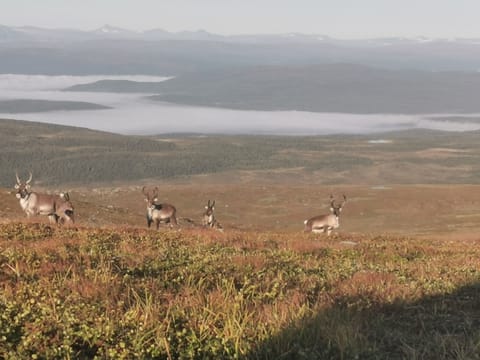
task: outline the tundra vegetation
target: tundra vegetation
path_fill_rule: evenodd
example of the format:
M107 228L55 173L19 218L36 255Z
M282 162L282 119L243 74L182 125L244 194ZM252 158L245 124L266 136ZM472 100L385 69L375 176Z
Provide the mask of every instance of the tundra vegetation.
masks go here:
M320 359L325 358L354 359L479 359L480 342L479 318L480 240L478 236L480 200L478 182L480 170L478 133L403 132L369 136L285 137L249 136L166 136L134 137L23 122L1 121L0 137L2 142L1 167L0 182L11 190L1 192L0 232L0 358L11 359ZM55 227L38 218L27 222L13 193L14 169L27 169L35 174L35 187L78 183L83 187L71 192L79 217L75 226ZM176 178L176 184L160 183L165 200L177 205L180 216L201 217L201 207L207 199L216 198L219 215L226 229L223 233L201 228L148 230L144 224L145 209L140 186L154 182L148 179ZM302 233L302 222L308 213L329 209L325 197L331 192L348 195L349 203L342 215L342 228L329 237ZM216 173L239 180L233 184L216 184L220 176L194 177L195 185L182 184L181 177ZM116 188L113 181L124 181L126 188ZM109 188L95 188L94 183L109 184Z
M194 135L126 136L78 128L9 120L0 120L0 142L2 146L0 157L0 168L13 170L0 172L0 186L8 187L12 186L12 174L15 169L27 169L35 174L36 185L90 184L137 181L144 179L180 179L202 174L219 174L238 171L253 171L262 173L262 177L282 171L295 171L295 178L310 177L315 183L336 184L477 184L480 172L478 132L453 133L422 130L385 133L378 135L343 135L294 137L282 136L228 136L224 135L208 136Z
M478 238L454 241L431 238L335 234L320 241L313 235L298 233L249 232L231 231L223 233L202 230L164 231L160 232L133 228L60 228L42 224L13 222L0 225L0 357L7 359L56 358L69 359L130 359L135 358L166 359L281 359L360 358L364 359L397 358L478 359L480 340L478 319L480 262L480 247Z

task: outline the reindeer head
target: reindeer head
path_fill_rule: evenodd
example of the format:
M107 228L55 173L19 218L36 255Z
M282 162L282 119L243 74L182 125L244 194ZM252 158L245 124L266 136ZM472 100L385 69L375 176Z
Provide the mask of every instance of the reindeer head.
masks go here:
M343 201L339 204L335 204L335 199L334 201L333 195L330 195L331 202L330 207L330 211L337 217L339 217L340 213L341 212L343 207L346 202L347 199L345 195L343 195Z
M206 210L204 214L208 216L212 215L214 210L215 204L215 199L212 204L209 199L208 201L208 203L205 207Z
M219 225L215 218L214 214L215 204L215 200L211 203L210 199L209 201L208 199L208 203L205 207L205 211L203 214L203 225L205 226L214 227L216 224Z
M30 176L28 180L24 182L21 181L19 177L17 172L15 173L16 177L16 182L15 186L14 186L17 191L15 196L19 199L23 199L27 197L30 193L30 187L31 189L30 183L32 180L32 173L30 172L29 174Z
M146 191L146 187L145 185L142 189L142 193L143 193L145 197L145 201L147 204L147 208L155 208L155 207L158 202L158 187L155 187L153 190L153 195L152 193L151 195L149 191Z

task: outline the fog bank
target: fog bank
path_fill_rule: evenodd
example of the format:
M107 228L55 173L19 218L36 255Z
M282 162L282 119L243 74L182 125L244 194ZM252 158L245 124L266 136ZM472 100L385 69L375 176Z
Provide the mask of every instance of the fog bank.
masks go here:
M381 132L395 130L422 128L450 131L467 131L480 129L480 123L466 121L458 122L432 119L435 115L393 115L383 114L367 115L328 113L318 113L299 111L251 111L222 109L176 105L151 101L138 94L129 94L86 92L62 92L61 90L72 85L88 83L104 79L117 79L137 81L162 81L168 77L140 76L54 76L32 75L8 75L0 75L0 99L36 99L62 101L81 101L107 106L113 108L105 110L59 111L44 113L12 114L0 113L0 118L12 118L24 120L83 127L117 133L142 135L168 133L280 134L301 135L317 135L343 133L353 134Z

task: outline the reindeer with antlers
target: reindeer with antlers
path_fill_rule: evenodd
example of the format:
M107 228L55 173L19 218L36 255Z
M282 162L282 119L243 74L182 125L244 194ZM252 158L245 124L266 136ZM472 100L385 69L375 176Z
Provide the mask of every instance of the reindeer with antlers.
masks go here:
M203 215L202 222L204 227L208 227L217 229L218 230L223 231L223 226L219 223L214 214L215 204L215 200L211 203L208 199L208 203L205 207L205 211Z
M317 233L326 232L328 236L335 229L339 228L339 217L343 207L347 199L345 195L343 195L343 201L339 204L335 204L335 201L332 195L330 195L331 202L330 205L330 209L331 213L329 214L320 215L316 216L304 221L304 232L312 232Z
M48 216L50 222L58 224L59 220L63 222L67 222L74 223L74 209L69 199L68 193L63 193L56 195L39 193L30 191L31 187L30 184L32 180L32 174L31 171L29 179L24 182L21 181L17 173L15 173L16 177L16 182L15 186L16 192L16 197L19 199L20 205L28 217L39 215L44 215Z
M157 231L161 222L169 223L171 225L177 225L176 213L176 209L173 205L165 203L159 203L158 196L158 187L154 187L152 195L151 193L146 191L145 185L142 189L142 193L144 194L147 205L147 225L149 228L154 221L156 224Z

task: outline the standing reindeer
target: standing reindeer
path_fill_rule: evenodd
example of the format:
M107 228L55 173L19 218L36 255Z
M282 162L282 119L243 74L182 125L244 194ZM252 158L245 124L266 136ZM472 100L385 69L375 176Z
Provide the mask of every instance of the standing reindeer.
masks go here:
M176 212L176 208L172 205L165 203L158 203L158 187L155 187L152 195L146 191L145 185L142 189L142 193L144 194L147 205L147 225L149 228L154 221L156 224L157 231L161 222L168 223L172 225L177 225Z
M19 200L21 207L28 217L39 215L44 215L48 216L50 223L54 223L58 224L59 220L62 222L67 222L74 223L74 209L69 199L68 193L62 193L58 195L44 194L30 191L30 183L32 180L32 174L30 171L30 176L28 180L24 182L21 181L17 172L16 175L16 181L15 188L17 191L16 196Z
M343 200L341 204L335 204L335 201L332 195L330 195L331 202L330 207L331 214L320 215L316 216L304 221L304 232L312 232L317 233L326 232L328 236L333 229L337 229L339 226L339 219L340 213L347 199L345 195L343 195Z
M204 227L208 227L217 229L218 230L223 231L223 227L221 225L215 217L214 213L215 203L215 199L212 204L208 199L208 203L205 207L205 211L203 215L202 222Z

